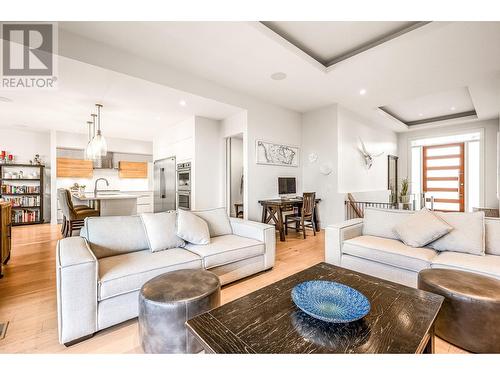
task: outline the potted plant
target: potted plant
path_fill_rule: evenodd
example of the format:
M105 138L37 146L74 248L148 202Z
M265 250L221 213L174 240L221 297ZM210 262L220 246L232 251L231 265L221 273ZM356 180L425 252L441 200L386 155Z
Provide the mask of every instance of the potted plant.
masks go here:
M409 187L409 182L408 178L405 178L401 180L401 188L400 199L400 203L407 204L410 202Z

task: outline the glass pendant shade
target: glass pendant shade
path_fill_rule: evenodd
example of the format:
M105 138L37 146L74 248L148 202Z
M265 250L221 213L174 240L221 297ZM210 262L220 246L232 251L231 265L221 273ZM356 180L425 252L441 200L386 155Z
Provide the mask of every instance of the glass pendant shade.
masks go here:
M94 131L95 127L91 121L87 122L88 126L89 135L88 142L84 151L84 158L87 160L94 160L93 145Z
M93 145L92 146L94 158L99 158L107 156L107 144L105 139L101 132L101 112L102 104L96 104L97 112L97 132L92 141Z

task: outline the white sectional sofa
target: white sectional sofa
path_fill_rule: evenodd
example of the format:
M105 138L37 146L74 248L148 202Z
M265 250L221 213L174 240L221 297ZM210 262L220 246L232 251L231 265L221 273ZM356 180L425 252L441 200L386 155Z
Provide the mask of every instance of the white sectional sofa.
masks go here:
M154 252L150 251L146 234L140 216L88 217L80 237L71 237L60 240L56 248L57 287L59 342L69 345L91 336L97 331L138 316L138 293L144 283L154 277L173 270L202 268L207 269L219 276L223 285L273 267L275 260L275 230L273 226L260 223L231 218L230 223L232 233L211 238L209 245L186 244L184 248L175 248Z
M419 271L429 268L442 268L455 269L473 272L500 279L500 219L483 218L483 225L478 230L478 226L468 226L467 230L462 236L463 241L450 242L450 248L445 251L436 251L431 244L421 248L410 247L404 244L392 229L413 212L407 211L372 209L366 208L365 219L352 219L326 228L325 249L325 256L326 262L412 287L417 287L417 279ZM484 250L484 255L476 255L465 253L463 247L459 253L452 248L467 243L468 239L482 243ZM466 220L476 213L455 214L457 218Z

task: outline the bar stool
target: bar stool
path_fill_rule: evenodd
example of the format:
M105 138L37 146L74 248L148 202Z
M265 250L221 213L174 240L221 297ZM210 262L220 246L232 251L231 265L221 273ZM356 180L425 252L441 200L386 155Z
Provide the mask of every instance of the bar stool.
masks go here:
M65 189L58 189L58 196L59 204L63 214L63 221L61 231L64 237L72 236L74 230L78 230L82 228L84 224L84 220L86 217L99 216L99 211L96 210L84 205L73 205L71 198L71 194L69 190Z

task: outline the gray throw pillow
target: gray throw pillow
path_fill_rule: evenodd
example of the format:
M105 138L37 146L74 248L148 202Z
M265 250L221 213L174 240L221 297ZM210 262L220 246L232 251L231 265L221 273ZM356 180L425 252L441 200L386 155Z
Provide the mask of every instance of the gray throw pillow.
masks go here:
M395 232L396 232L401 240L407 245L413 247L423 247L449 233L453 228L433 213L424 208L420 211L407 217L400 223L394 227Z
M485 255L485 233L484 212L465 213L461 212L435 212L436 215L445 221L454 228L450 233L431 243L429 247L439 251L449 251L473 254L476 255Z
M152 213L144 213L140 215L145 229L150 249L153 252L181 247L185 245L185 243L183 239L177 236L176 232L176 214L175 210L170 212Z
M181 238L190 243L198 245L205 245L210 243L210 234L208 225L206 221L189 211L180 209L177 216L177 235Z
M232 234L232 228L227 212L225 208L214 208L210 209L190 211L197 216L203 219L207 223L210 233L210 237L215 237L224 235L228 235Z

